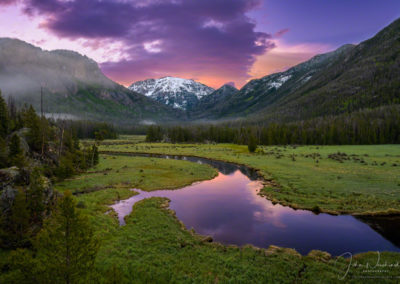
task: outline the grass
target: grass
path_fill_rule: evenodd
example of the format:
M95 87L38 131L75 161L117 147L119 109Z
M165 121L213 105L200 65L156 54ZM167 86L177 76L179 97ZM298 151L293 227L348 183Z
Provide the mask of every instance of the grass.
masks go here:
M96 264L96 268L101 282L110 283L229 283L294 283L298 282L313 283L321 282L330 283L344 282L337 278L344 274L349 264L349 259L339 258L338 263L326 253L314 250L307 256L301 256L296 251L272 246L268 249L261 249L250 246L238 247L206 242L204 237L187 230L168 207L169 201L165 198L149 198L135 204L131 214L126 217L126 225L120 228L114 212L108 206L117 200L126 198L135 193L126 188L118 186L123 179L121 173L114 170L108 173L116 186L108 189L91 192L77 196L79 202L84 205L81 211L89 217L101 242ZM185 167L199 167L208 173L209 167L183 161L157 159L155 163L149 158L118 156L105 156L98 165L97 170L129 164L134 170L128 171L134 174L145 165L154 167L142 182L138 182L137 188L145 188L148 184L145 179L156 180L160 171L169 171L169 174L150 189L173 188L177 186L177 175L188 179L192 177L179 170ZM356 283L365 282L361 277L368 275L358 267L351 267L346 279ZM376 264L376 253L367 253L354 256L359 264ZM384 252L381 256L381 263L396 263L400 254ZM386 272L378 275L389 276L400 276L397 268L389 268ZM62 189L75 187L76 178L63 183ZM91 179L98 179L90 174L86 178L91 186ZM174 167L166 169L166 164Z
M98 265L103 274L107 272L113 264L118 264L126 281L145 283L194 282L203 283L219 281L243 281L252 279L264 282L276 280L282 282L288 277L293 278L301 263L301 258L296 254L290 254L282 253L282 257L267 259L265 253L251 248L242 249L204 242L202 237L184 229L182 225L171 213L167 208L168 200L161 198L151 198L135 204L132 212L126 220L128 224L123 227L107 242L103 244L98 256ZM284 267L290 268L285 271Z
M104 141L101 142L102 145L114 145L118 144L122 145L131 144L135 144L145 142L146 135L119 135L118 139L108 139ZM95 141L92 139L85 139L80 142L84 145L88 145L93 143Z
M100 147L100 151L137 152L189 155L193 155L245 164L260 170L266 180L271 180L275 182L263 189L262 194L274 201L297 208L309 209L318 208L322 212L356 214L385 214L400 213L400 145L337 146L262 147L254 154L248 153L247 146L228 144L183 144L151 143L119 144L109 143ZM129 136L124 138L129 140Z
M185 186L200 180L210 179L217 174L216 170L207 165L202 165L186 161L180 161L163 159L139 157L101 155L100 162L96 167L85 173L57 184L56 187L59 191L69 190L74 193L85 193L113 188L139 188L145 191L150 191L158 189L173 189Z
M73 189L86 192L77 196L80 211L88 217L101 243L96 262L95 283L257 283L344 283L338 278L345 275L351 259L339 258L331 258L329 254L313 250L308 256L302 256L293 250L272 246L266 250L250 246L227 246L217 243L207 242L204 237L185 229L183 225L168 208L169 201L165 198L149 198L135 204L130 215L126 217L126 225L120 227L114 211L108 206L120 199L124 199L135 194L125 182L130 182L139 188L149 190L179 187L199 179L211 178L216 172L207 166L179 160L168 160L137 157L102 155L99 165L90 172L56 185L57 190ZM366 283L364 278L370 275L381 277L380 283L391 283L391 277L398 277L400 273L398 267L386 267L383 272L371 273L363 271L362 265L376 265L377 253L364 253L353 257L350 270L345 278L346 282L355 283ZM399 258L399 253L383 252L379 263L395 264ZM8 252L0 251L0 270L7 265ZM104 184L111 186L105 189L95 191L85 190ZM0 274L0 283L9 276ZM195 168L198 172L196 176L190 174ZM164 178L158 180L160 174L164 174Z
M185 229L183 225L168 208L168 198L150 198L135 204L132 212L126 219L126 226L119 227L115 212L111 211L109 205L120 199L124 199L134 194L124 183L128 177L139 189L150 190L181 187L196 180L212 178L216 171L208 166L185 161L119 156L102 156L100 163L93 171L57 185L58 190L74 189L81 190L99 186L104 183L110 185L108 189L95 191L87 190L86 194L77 195L82 212L88 216L102 244L96 262L97 271L106 282L116 280L120 283L143 283L194 282L203 283L219 281L223 282L230 281L238 282L253 279L260 282L276 281L285 283L288 278L295 279L297 270L301 268L301 255L291 250L280 249L267 257L264 250L255 249L251 247L241 248L206 242L203 237ZM197 175L190 175L195 170Z
M83 193L78 195L79 210L88 217L101 243L96 262L95 283L297 283L343 283L342 277L348 283L364 283L368 276L379 277L379 283L393 283L400 277L398 253L382 252L379 263L386 266L378 271L365 271L366 265L375 266L379 257L376 252L362 253L349 258L333 258L325 252L313 251L306 256L302 256L292 249L272 246L266 250L250 246L237 247L207 242L204 237L186 229L168 207L169 201L165 198L149 198L135 204L131 213L126 218L126 225L120 228L115 212L108 206L119 200L137 194L129 189L135 187L143 190L172 189L184 186L198 180L213 178L216 172L208 166L180 160L169 160L140 157L101 155L100 164L89 172L57 184L56 189L60 191L70 190ZM108 145L102 146L102 150L183 154L201 156L247 164L260 169L264 176L278 181L280 185L274 188L266 187L263 192L277 194L275 198L298 198L299 191L304 193L303 204L321 209L331 208L317 203L327 200L325 194L330 190L336 199L346 200L348 191L361 192L361 198L374 191L374 184L369 185L370 180L382 181L381 192L377 191L373 194L382 201L386 200L383 193L390 193L395 181L398 168L387 164L397 162L399 150L398 146L299 147L295 149L287 147L268 147L251 156L244 146L230 145L185 145L132 143L128 144ZM339 150L365 160L366 165L350 160L337 161L337 156L327 157ZM9 252L0 250L0 272L7 266ZM379 167L370 165L374 160L388 163ZM0 283L10 275L0 273ZM316 161L316 155L311 153L318 153L322 156ZM365 207L371 206L372 202L361 204Z

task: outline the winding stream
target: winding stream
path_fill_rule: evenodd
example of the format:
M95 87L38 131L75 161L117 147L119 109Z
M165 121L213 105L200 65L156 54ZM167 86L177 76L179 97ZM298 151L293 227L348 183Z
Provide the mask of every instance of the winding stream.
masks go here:
M133 156L141 156L172 159L181 159L199 163L209 164L218 170L218 176L213 179L195 183L177 190L161 190L146 192L136 189L139 194L128 199L120 201L111 206L117 213L121 225L125 224L124 218L132 211L132 206L140 200L152 197L166 197L170 199L170 208L176 212L176 216L183 222L188 229L194 228L196 232L202 235L210 235L216 241L226 244L242 245L251 244L260 247L266 248L270 245L293 248L303 254L307 254L310 250L317 249L329 252L333 255L340 255L346 252L355 253L370 251L400 251L400 217L366 217L358 218L348 215L335 216L327 214L315 214L306 210L297 210L277 204L273 204L267 199L258 195L259 190L264 186L255 171L244 166L201 158L165 155L143 154L136 154Z

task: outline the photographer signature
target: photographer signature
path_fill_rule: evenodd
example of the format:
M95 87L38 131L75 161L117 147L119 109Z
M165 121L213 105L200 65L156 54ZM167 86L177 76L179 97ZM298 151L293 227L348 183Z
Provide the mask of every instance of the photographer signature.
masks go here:
M389 272L389 269L393 269L394 268L399 269L400 267L400 263L398 262L392 263L388 263L386 260L383 264L381 261L381 255L379 251L377 251L377 261L372 264L368 263L370 262L362 263L355 261L353 264L353 257L352 253L348 252L346 252L337 257L334 264L336 265L338 260L342 257L349 258L349 262L343 275L338 275L339 280L344 280L348 275L350 271L350 269L362 269L363 274L364 273L385 273ZM375 278L373 277L368 277L371 278Z

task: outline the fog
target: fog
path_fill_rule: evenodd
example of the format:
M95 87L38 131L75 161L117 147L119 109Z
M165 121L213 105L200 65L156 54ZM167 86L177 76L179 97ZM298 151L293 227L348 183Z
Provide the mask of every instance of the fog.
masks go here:
M22 98L25 100L30 97L29 101L36 102L40 102L40 88L42 87L49 93L65 97L76 92L80 83L101 85L107 87L112 87L116 84L103 75L96 62L75 52L62 50L50 51L45 51L21 41L12 39L6 39L0 39L0 88L5 97L11 96L18 100Z

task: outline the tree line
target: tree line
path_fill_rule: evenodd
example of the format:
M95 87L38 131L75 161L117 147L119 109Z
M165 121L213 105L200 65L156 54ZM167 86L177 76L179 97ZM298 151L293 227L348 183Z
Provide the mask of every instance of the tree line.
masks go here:
M117 130L114 125L108 123L102 122L91 121L81 120L71 120L69 121L65 121L69 128L73 129L76 134L77 138L82 139L94 139L99 140L110 139L114 139L118 138L118 134Z
M248 122L241 122L241 126L234 123L181 126L150 126L147 131L146 137L146 141L151 142L158 142L162 141L175 143L188 142L192 142L207 143L211 142L218 143L228 143L243 144L256 143L262 145L279 145L294 144L303 145L307 144L324 145L342 145L347 144L351 145L362 144L395 144L400 143L400 105L394 105L370 109L366 109L342 115L321 117L309 120L285 123L274 123L253 125Z

